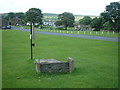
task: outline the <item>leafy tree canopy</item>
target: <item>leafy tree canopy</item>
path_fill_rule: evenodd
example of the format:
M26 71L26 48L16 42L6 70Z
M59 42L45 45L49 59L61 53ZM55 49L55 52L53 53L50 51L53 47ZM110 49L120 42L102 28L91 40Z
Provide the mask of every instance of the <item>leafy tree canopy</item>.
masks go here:
M109 3L111 4L106 6L106 12L105 10L102 14L101 12L101 15L104 19L105 23L106 22L110 21L108 22L112 25L113 29L117 31L117 29L118 31L120 27L119 23L120 25L120 2L111 2L113 3Z
M58 15L58 20L55 24L59 26L62 25L64 26L67 31L67 27L70 26L70 27L73 26L74 20L75 18L73 14L68 12L64 12L64 13Z
M8 14L8 15L4 17L5 19L10 20L8 19L13 19L15 17L15 13L11 12L9 13Z
M23 24L25 16L25 14L21 12L17 13L16 13L11 12L9 13L5 16L3 16L3 19L7 20L10 25L15 25L16 23L21 24Z
M26 21L29 22L42 24L42 21L43 15L41 10L37 8L30 8L26 13Z
M15 13L15 16L21 19L24 19L25 18L25 14L21 12L17 13Z
M95 28L95 30L100 30L102 27L102 18L94 18L91 23L92 24L90 24L92 28Z
M91 21L92 21L91 17L87 16L84 16L84 18L79 20L79 23L82 25L90 25Z

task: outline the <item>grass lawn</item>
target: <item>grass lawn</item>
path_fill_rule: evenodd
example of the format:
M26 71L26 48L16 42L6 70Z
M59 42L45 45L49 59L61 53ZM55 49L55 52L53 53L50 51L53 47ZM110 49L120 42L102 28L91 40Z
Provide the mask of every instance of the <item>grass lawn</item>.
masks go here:
M45 59L49 59L51 58L63 61L66 61L67 57L71 57L75 59L75 64L74 62L75 67L75 71L73 73L55 74L44 74L46 73L37 74L35 71L35 66L32 60L28 59L30 58L30 45L29 32L25 32L16 30L4 30L3 33L3 39L2 44L3 42L2 49L2 54L3 58L2 59L2 66L3 64L2 71L3 76L2 87L5 88L117 88L118 86L118 42L95 40L76 38L60 36L48 35L40 34L36 34L36 37L34 41L37 44L34 48L34 58L36 59L40 59L44 58Z

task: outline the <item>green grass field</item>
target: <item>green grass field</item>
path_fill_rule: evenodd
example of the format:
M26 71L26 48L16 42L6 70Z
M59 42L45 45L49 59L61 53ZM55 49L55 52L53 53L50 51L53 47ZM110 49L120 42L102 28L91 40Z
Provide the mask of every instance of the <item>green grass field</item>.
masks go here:
M71 57L75 59L75 64L74 62L75 67L75 71L72 73L66 73L62 74L58 73L54 74L47 74L43 73L37 74L35 71L35 66L32 60L30 60L30 45L29 32L18 31L12 30L5 30L3 32L2 30L3 39L2 44L3 42L2 49L2 57L3 55L2 62L2 66L3 64L2 71L3 76L2 79L2 87L5 88L117 88L118 86L118 42L95 40L76 38L60 36L49 35L39 34L35 34L36 37L34 41L36 45L37 46L33 47L34 51L34 59L42 59L42 58L46 59L50 59L50 58L59 60L64 61L66 61L67 57Z

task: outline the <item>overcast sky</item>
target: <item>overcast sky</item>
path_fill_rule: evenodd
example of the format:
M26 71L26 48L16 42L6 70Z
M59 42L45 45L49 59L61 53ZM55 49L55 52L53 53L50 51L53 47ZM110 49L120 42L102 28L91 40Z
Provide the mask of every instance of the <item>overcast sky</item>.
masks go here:
M59 14L65 12L70 12L74 14L83 15L98 15L102 12L105 11L105 7L111 3L109 2L118 2L118 0L0 0L0 13L16 12L25 12L29 9L35 7L33 8L38 8L42 10L43 13L57 13Z

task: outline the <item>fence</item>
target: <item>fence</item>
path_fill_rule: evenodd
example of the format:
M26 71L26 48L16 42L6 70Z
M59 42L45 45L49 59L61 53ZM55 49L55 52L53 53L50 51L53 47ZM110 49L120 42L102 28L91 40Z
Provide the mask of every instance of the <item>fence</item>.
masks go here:
M45 29L35 29L38 31L47 32L60 33L72 34L85 35L90 35L103 36L107 36L118 37L118 36L120 33L120 32L118 33L117 33L113 31L112 32L110 31L77 31L63 30L59 30Z

